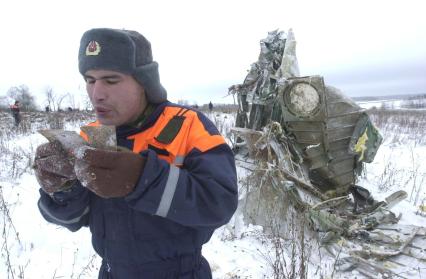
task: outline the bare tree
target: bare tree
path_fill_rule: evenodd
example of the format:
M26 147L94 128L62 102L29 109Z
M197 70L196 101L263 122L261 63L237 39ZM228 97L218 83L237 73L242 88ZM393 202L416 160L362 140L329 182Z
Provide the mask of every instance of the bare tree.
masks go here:
M57 95L53 90L51 87L47 87L45 91L45 93L47 104L52 111L56 111L60 110L62 105L64 101L68 99L71 105L75 105L75 102L73 98L70 93L66 93L61 95Z
M82 104L85 110L88 111L92 110L93 108L92 104L88 95L89 94L83 94L82 100Z
M69 93L66 93L62 95L61 94L58 98L57 96L56 104L57 110L60 110L62 105L63 101L69 97Z
M56 106L56 96L51 87L47 87L45 90L45 93L47 105L48 106L50 110L55 111L56 109L55 104Z
M70 107L74 110L78 108L78 104L76 104L75 95L71 93L68 92L67 95L68 93L68 99L69 107Z

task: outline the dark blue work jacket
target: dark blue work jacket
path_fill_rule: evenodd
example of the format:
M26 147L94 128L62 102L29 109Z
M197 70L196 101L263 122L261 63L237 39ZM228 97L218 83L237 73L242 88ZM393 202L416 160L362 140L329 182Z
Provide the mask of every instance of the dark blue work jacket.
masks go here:
M146 158L146 164L134 191L124 198L101 198L84 187L78 181L68 192L57 192L52 197L40 190L39 209L44 218L48 221L66 227L73 232L84 226L89 226L92 234L92 243L95 250L103 259L99 278L127 279L154 278L211 278L211 272L208 264L201 254L202 245L208 241L215 229L227 223L235 212L238 200L236 170L233 154L214 125L202 113L190 110L165 101L157 107L140 128L125 126L117 127L117 145L126 147ZM174 139L163 138L158 135L177 112L184 120Z

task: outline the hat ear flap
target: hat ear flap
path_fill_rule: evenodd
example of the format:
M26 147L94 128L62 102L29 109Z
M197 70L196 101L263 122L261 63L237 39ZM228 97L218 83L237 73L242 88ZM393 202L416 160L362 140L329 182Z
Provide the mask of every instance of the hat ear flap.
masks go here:
M144 87L146 94L148 102L156 104L163 102L167 100L167 93L163 86L161 85L160 80L158 69L158 63L154 61L154 62L144 65L138 66L135 71L133 75L138 82Z

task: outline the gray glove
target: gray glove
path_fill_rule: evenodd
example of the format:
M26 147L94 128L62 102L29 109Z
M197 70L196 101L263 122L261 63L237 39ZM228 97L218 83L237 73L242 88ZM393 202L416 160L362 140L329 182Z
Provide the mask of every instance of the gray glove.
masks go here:
M34 163L34 168L36 177L41 187L46 193L51 194L55 192L66 190L70 188L76 179L76 177L73 166L65 152L58 142L48 142L37 147Z

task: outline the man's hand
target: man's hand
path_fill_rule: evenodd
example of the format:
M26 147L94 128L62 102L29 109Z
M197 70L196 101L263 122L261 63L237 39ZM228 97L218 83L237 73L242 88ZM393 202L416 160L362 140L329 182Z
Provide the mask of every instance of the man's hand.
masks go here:
M74 172L74 168L67 155L58 142L48 142L37 147L34 163L34 168L36 177L41 187L45 192L50 194L56 192L65 190L71 187L74 180L76 180L76 176Z
M83 147L78 153L74 168L78 179L87 188L99 196L105 198L122 197L132 192L143 170L145 163L145 159L141 156L132 152L126 151L109 151L87 147Z

